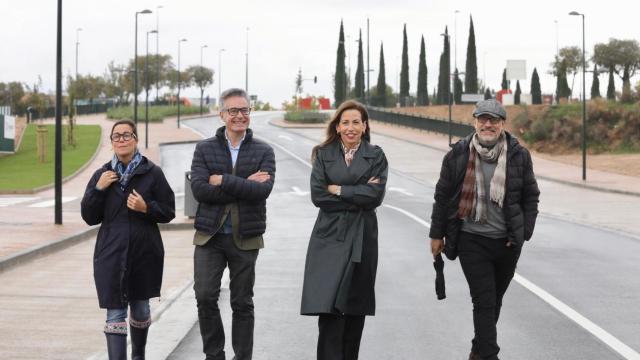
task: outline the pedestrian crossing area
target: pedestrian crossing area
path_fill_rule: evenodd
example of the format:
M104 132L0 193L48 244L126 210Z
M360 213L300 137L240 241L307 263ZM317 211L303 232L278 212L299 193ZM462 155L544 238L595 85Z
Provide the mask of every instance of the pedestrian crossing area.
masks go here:
M19 207L42 208L53 207L55 204L55 198L48 198L29 196L0 196L0 208L9 207ZM62 197L62 203L67 203L78 199L78 197L69 196L71 197Z

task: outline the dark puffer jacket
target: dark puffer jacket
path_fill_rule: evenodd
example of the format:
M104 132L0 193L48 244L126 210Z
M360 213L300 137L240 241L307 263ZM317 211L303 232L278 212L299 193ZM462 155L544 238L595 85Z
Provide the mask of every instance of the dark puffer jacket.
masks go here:
M225 135L225 126L218 129L214 137L202 141L196 146L191 167L191 187L195 198L199 203L194 226L199 231L209 234L214 234L217 230L226 204L237 202L239 214L239 233L242 238L253 237L264 234L266 227L266 200L273 187L275 176L275 157L273 149L266 143L253 138L252 129L247 129L245 138L240 148L236 164L236 175L232 175L233 169L231 155ZM271 176L270 180L263 183L247 180L248 177L258 171L267 171ZM223 175L222 184L217 187L208 183L210 175Z
M506 131L508 145L506 169L506 189L503 210L507 227L508 239L517 246L522 246L525 240L529 240L533 233L538 212L539 190L533 170L530 153L518 143L517 139ZM437 184L434 196L435 200L431 217L431 226L429 236L433 239L445 239L445 255L452 260L456 258L458 237L462 222L457 216L458 206L467 164L469 157L469 143L473 134L456 143L450 151L444 157L439 180Z

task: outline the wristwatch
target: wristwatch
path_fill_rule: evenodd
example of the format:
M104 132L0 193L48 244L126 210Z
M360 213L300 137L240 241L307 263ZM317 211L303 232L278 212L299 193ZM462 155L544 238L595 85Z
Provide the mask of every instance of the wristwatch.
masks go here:
M339 186L336 193L336 196L340 197L341 195L341 186Z

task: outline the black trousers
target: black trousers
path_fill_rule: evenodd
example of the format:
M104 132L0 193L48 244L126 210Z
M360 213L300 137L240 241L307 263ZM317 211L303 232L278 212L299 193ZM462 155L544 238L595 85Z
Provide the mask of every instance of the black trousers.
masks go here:
M317 348L317 360L357 360L359 352L360 343L364 326L365 319L365 315L344 315L320 314L318 322L319 330L319 334Z
M474 338L472 342L472 351L478 354L483 359L495 360L500 349L497 343L497 336L496 325L499 318L503 297L514 275L521 248L506 247L507 239L495 239L465 232L461 232L458 245L460 263L468 283L473 304Z
M208 360L225 360L225 335L218 305L222 277L225 267L229 266L230 280L230 302L233 313L232 322L232 345L236 360L248 360L252 359L254 323L253 287L255 280L255 266L259 250L241 250L237 248L231 235L223 234L218 234L203 246L196 246L194 254L194 287L197 303L200 330L203 342L203 350Z

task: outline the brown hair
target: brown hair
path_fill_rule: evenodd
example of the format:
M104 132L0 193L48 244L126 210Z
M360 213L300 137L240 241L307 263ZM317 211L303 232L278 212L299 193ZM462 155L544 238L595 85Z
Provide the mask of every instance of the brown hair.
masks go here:
M366 127L362 139L368 142L370 141L370 130L368 113L364 105L354 100L347 100L340 105L334 114L326 129L326 139L321 143L313 148L311 158L312 162L315 161L316 156L319 149L340 140L340 136L336 130L336 126L340 121L343 113L348 110L356 110L360 112L362 120L366 125Z
M130 120L119 120L113 124L110 135L112 135L116 126L124 124L127 125L129 125L132 129L134 136L134 137L137 141L138 137L137 130L136 126L134 122Z

